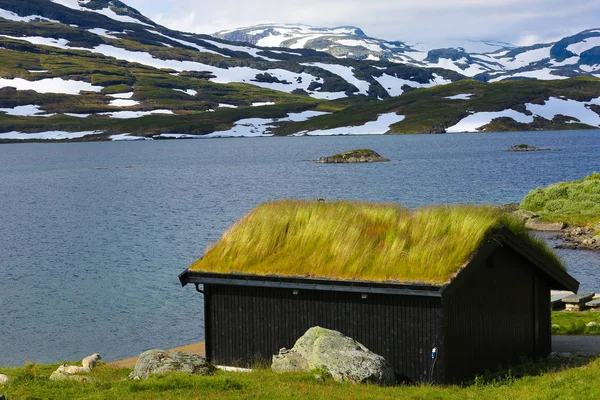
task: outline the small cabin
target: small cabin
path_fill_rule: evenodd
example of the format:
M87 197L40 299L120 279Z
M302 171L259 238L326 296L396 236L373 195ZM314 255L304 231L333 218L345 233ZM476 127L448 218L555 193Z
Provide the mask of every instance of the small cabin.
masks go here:
M179 276L182 285L193 284L203 297L206 353L210 361L219 365L250 366L258 360L268 360L283 347L291 348L309 327L318 326L339 331L357 340L392 364L398 377L415 382L452 383L471 378L476 374L528 358L546 357L551 351L550 289L577 291L579 283L568 274L558 258L543 242L530 236L521 223L489 206L439 206L408 210L397 205L343 201L302 201L287 200L261 204L229 228L218 242L208 249L204 256Z

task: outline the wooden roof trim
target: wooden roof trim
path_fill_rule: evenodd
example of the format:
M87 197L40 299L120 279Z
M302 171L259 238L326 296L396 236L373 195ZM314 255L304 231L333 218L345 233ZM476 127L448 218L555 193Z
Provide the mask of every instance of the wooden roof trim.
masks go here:
M239 274L229 274L193 271L186 270L178 276L183 287L189 283L196 284L208 284L261 287L280 288L306 290L334 291L345 292L354 292L368 294L384 294L411 295L435 297L441 297L440 286L428 284L383 282L350 280L342 280L315 278L279 276L267 276Z
M534 264L557 284L553 289L566 290L577 292L579 288L579 282L569 274L553 260L548 257L542 252L533 247L527 245L510 231L504 227L499 227L493 236L503 243L507 245Z

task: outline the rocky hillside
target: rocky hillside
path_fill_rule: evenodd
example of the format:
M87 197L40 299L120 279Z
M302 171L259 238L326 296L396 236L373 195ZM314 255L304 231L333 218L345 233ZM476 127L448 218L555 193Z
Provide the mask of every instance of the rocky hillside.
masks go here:
M594 80L585 81L585 98L575 90L561 91L558 81L546 85L531 83L520 89L525 92L521 102L507 103L497 87L505 83L468 88L475 84L464 75L448 69L385 61L344 59L311 49L269 48L237 43L209 36L174 31L156 24L136 10L117 0L0 0L0 141L32 140L122 140L301 134L322 134L442 132L448 130L471 110L497 112L512 109L526 116L515 119L520 128L558 125L527 120L536 113L526 106L550 101L552 105L564 106L553 99L584 101L588 112L597 112ZM567 42L561 57L567 57L561 62L590 62L588 51ZM564 127L598 127L600 122L564 112ZM446 103L452 104L453 114L442 113ZM517 125L495 124L500 129L512 129ZM400 106L405 100L417 103L409 107ZM568 80L569 85L581 85L580 81ZM444 93L448 99L439 100L438 93ZM550 117L539 111L540 118ZM353 35L363 34L353 29Z
M404 42L383 40L367 36L361 29L355 27L317 28L300 25L259 25L235 30L216 32L214 36L229 40L249 43L265 47L280 47L292 49L311 49L326 52L336 57L360 60L376 60L428 68L442 68L452 70L466 76L485 81L496 81L508 79L537 79L544 80L563 79L575 76L589 76L600 77L600 29L588 30L554 43L538 44L526 47L518 47L507 43L484 41L475 41L408 44Z

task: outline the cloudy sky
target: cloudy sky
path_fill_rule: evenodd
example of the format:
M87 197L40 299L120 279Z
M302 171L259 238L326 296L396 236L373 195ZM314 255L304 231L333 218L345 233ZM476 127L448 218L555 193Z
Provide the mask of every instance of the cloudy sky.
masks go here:
M214 0L210 1L184 0L123 0L155 21L170 28L197 33L211 33L221 30L266 23L301 23L314 26L332 27L343 25L359 26L370 36L391 40L399 40L411 43L449 39L497 40L523 45L553 40L591 28L600 28L600 2L596 0L372 0L305 0L301 2L281 0Z

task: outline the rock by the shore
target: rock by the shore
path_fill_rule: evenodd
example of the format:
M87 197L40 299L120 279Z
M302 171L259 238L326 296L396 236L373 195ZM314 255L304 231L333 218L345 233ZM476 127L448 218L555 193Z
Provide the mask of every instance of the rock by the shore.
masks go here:
M533 219L527 219L525 222L525 226L529 229L540 231L554 232L563 230L565 228L565 224L561 222L546 222L540 221Z
M518 209L510 213L513 215L513 216L524 222L531 220L533 220L539 217L539 215L533 212L532 212L528 210Z
M573 249L600 250L600 235L596 234L596 230L583 227L577 227L565 230L561 237L566 243L557 245L556 248Z
M341 153L326 157L319 158L316 162L319 163L359 163L382 162L386 162L390 160L380 155L376 152L372 150L368 149L359 149Z
M71 374L61 371L56 370L50 375L49 380L52 381L60 381L67 380L83 382L90 382L94 379L87 376L81 375Z
M552 149L548 148L539 148L534 146L530 146L526 144L519 144L517 145L512 146L506 151L513 152L522 152L543 151L548 151Z
M129 375L129 379L146 379L150 375L159 373L174 372L180 372L198 375L209 375L214 372L215 367L208 363L204 357L198 355L169 350L153 349L145 352L140 355L134 369Z
M2 385L7 383L11 380L10 379L7 375L1 374L0 375L0 385Z
M363 345L339 332L319 327L312 327L302 337L298 339L291 350L282 349L278 355L273 355L272 371L279 372L308 371L315 369L325 369L337 382L348 381L355 383L373 383L386 386L395 384L395 376L393 368L384 358L370 351Z

